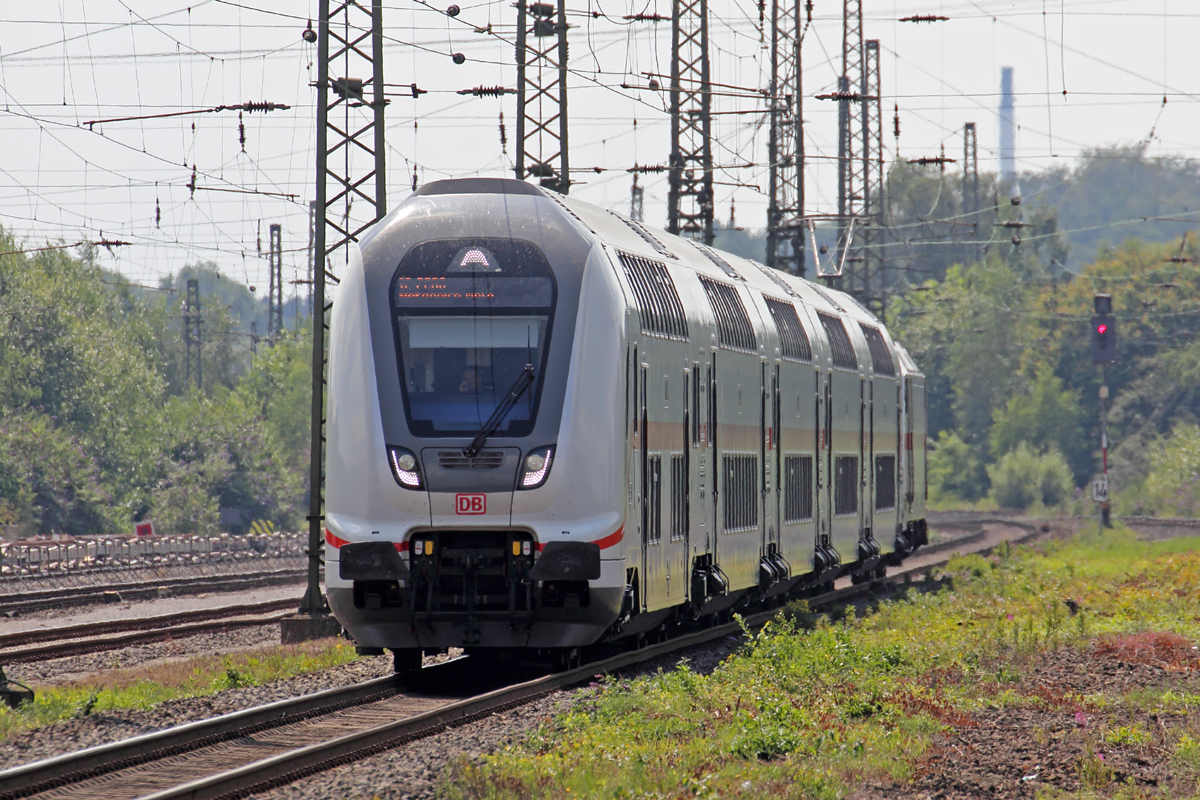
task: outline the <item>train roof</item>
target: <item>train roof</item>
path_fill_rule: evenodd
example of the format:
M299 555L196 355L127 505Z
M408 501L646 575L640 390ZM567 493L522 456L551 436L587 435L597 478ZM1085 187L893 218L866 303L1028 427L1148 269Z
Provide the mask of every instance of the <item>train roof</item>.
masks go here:
M803 278L770 268L758 262L707 246L694 240L671 234L659 227L635 221L619 213L512 178L458 178L432 182L418 189L410 198L439 195L478 194L529 195L548 199L588 236L619 250L689 268L708 277L742 283L767 295L796 299L817 310L841 315L873 325L882 325L876 316L849 294L819 285Z

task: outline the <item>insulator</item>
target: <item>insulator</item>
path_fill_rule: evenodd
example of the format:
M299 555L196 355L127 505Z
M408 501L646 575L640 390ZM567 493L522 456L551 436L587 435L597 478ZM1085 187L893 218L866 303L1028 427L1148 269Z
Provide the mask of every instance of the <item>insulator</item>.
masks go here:
M241 151L245 153L245 146L246 140L245 129L242 112L239 111L239 121L238 125L239 135L239 142L241 147Z
M471 95L477 97L499 97L512 92L505 87L498 86L492 87L476 87L469 89L459 90L457 93L461 95Z
M306 28L302 34L302 39L310 44L316 42L317 38L317 33L312 29L311 20L309 18Z
M466 59L465 55L461 53L452 53L452 59L455 64L458 65L465 63Z
M267 101L249 101L240 106L230 107L239 109L241 111L253 113L257 111L261 112L265 112L277 110L290 110L289 105Z
M456 17L460 14L461 10L459 6L455 4L451 4L447 9L446 14L451 17Z

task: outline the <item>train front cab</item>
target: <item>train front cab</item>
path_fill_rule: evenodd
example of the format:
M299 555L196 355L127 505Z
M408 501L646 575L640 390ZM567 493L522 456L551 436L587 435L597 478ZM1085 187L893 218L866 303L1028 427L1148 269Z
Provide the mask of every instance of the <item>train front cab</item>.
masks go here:
M592 642L617 619L625 594L620 454L594 445L620 437L620 409L611 402L623 356L612 340L624 313L611 269L579 222L537 188L520 182L481 179L431 184L407 199L354 251L333 306L329 376L326 584L331 609L361 647L410 653L454 647L503 648L569 648ZM497 413L500 420L480 442L477 435Z

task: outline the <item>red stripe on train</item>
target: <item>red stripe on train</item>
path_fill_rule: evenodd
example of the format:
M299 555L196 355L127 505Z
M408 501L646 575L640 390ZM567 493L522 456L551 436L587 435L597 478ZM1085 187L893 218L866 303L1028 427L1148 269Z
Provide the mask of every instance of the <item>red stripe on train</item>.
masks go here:
M325 534L326 542L334 548L339 548L351 542L336 536L326 529ZM393 542L394 546L398 552L406 552L409 548L408 542Z
M603 550L618 544L623 538L623 526L617 531L595 542ZM339 548L351 542L336 536L326 529L325 534L326 542L334 548ZM393 542L394 545L398 552L405 552L409 550L409 542ZM537 547L540 552L544 548L544 543L539 543Z
M594 542L599 546L601 550L606 549L615 545L622 541L624 533L623 526L615 532ZM546 543L538 543L537 548L540 553L544 548Z

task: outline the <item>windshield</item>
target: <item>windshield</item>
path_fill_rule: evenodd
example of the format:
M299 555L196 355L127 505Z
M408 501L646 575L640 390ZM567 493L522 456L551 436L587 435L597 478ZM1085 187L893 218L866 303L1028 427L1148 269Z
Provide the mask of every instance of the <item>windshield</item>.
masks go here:
M393 282L392 303L402 386L410 431L417 436L475 436L528 365L534 366L535 379L496 427L494 436L523 436L533 429L540 392L544 360L553 317L556 289L551 268L538 247L522 241L481 239L428 242L415 247L401 262Z

